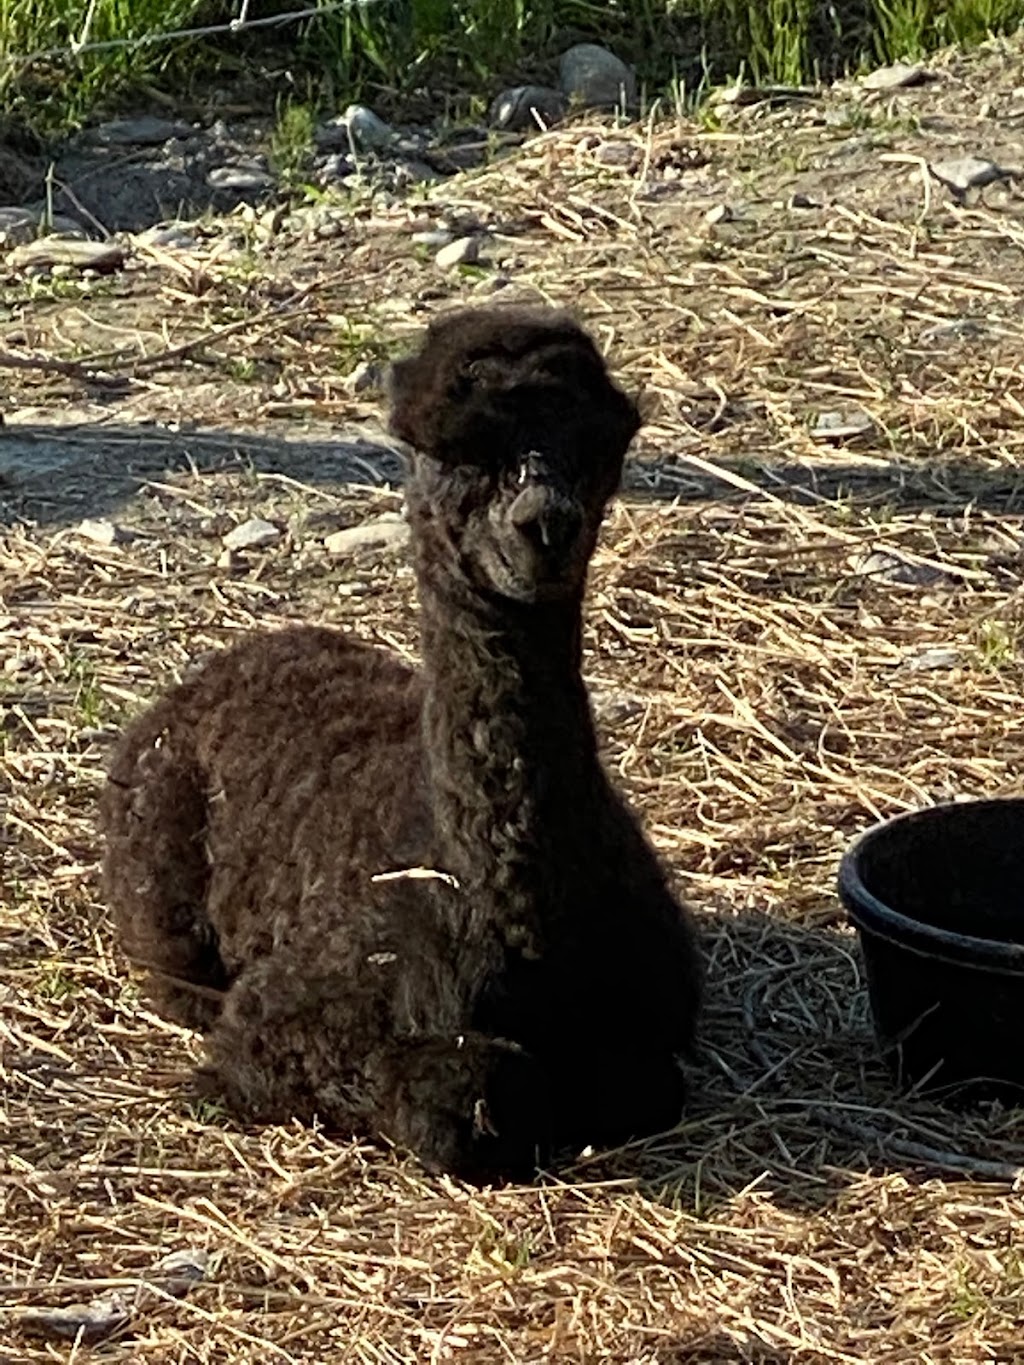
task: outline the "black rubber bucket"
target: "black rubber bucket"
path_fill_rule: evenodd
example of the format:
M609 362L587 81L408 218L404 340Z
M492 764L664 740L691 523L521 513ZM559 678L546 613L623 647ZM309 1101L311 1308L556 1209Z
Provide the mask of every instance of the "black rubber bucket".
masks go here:
M884 822L863 834L843 857L839 874L839 893L860 936L876 1033L885 1058L901 1086L944 1092L953 1103L969 1103L997 1097L1011 1103L1024 1103L1024 800L1008 799L938 805Z

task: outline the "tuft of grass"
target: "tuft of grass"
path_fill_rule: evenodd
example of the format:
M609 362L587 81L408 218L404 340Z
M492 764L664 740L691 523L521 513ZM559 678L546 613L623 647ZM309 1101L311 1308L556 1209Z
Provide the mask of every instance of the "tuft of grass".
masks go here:
M939 47L949 45L974 46L991 36L1011 32L1024 22L1024 4L1019 0L872 0L871 26L876 54L883 61L904 58L914 60Z
M72 974L68 972L58 959L41 964L36 981L36 992L39 998L48 1001L59 1002L74 996L79 990L79 986Z
M83 655L76 654L68 661L67 672L68 679L75 685L74 705L83 726L88 727L98 726L102 722L105 711L105 702L91 661Z
M989 670L997 670L1014 662L1016 655L1016 635L1012 628L1003 621L996 619L986 619L978 626L978 649L982 665Z
M170 60L182 58L182 47L150 42L151 36L194 25L203 7L201 0L73 0L0 0L0 113L19 113L45 128L74 124L148 81L158 79ZM128 44L92 52L86 45L111 42ZM87 48L75 56L75 48Z
M298 187L307 175L312 155L315 124L314 113L308 104L286 101L279 106L270 144L270 160L275 170L286 186Z

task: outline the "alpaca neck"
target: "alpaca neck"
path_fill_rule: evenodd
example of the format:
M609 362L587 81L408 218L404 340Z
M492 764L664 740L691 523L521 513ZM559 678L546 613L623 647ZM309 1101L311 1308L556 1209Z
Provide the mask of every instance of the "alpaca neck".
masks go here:
M580 851L572 832L578 828L583 840L588 826L586 811L601 781L592 721L581 673L581 599L525 606L466 595L457 601L421 578L422 640L426 680L424 735L434 823L444 867L474 892L471 911L492 921L532 919L540 900L557 894L562 870L575 863Z

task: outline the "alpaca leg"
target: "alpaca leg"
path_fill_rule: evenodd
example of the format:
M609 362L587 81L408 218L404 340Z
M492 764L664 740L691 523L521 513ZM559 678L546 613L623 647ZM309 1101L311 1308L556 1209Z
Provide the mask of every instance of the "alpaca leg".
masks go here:
M360 1079L360 1056L378 1036L365 986L353 981L340 965L326 972L316 964L320 955L283 947L244 968L227 993L222 1011L206 1040L207 1062L201 1074L204 1089L220 1094L234 1113L248 1122L265 1123L320 1120L332 1129L353 1133L365 1132L370 1106ZM324 947L321 960L331 961L332 949Z
M203 784L185 736L174 732L172 708L162 702L129 729L113 761L100 808L107 838L103 870L106 897L128 956L150 973L146 991L159 1012L192 1028L206 1029L217 1015L227 978L214 931L204 909L209 874L204 844L207 810Z
M485 1179L492 1173L531 1175L548 1142L548 1103L543 1077L533 1060L512 1044L441 1027L437 1033L397 1034L393 1003L408 992L391 963L374 970L363 953L346 952L336 936L314 955L308 948L283 948L245 969L230 989L222 1013L208 1038L204 1088L220 1094L239 1117L257 1123L318 1120L330 1130L358 1136L382 1135L416 1154L429 1169L450 1171L470 1179Z

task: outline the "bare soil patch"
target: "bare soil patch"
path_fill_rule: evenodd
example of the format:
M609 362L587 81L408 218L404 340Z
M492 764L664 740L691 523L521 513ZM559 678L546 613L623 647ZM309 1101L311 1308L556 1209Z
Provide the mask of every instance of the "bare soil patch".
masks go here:
M190 1247L211 1253L208 1277L184 1298L149 1294L95 1355L109 1361L287 1361L958 1362L1021 1359L1024 1115L996 1107L965 1116L893 1091L874 1054L858 953L833 892L837 860L850 837L877 818L953 795L1021 794L1024 564L1024 197L1013 174L957 204L926 163L971 153L1013 170L1024 164L1019 44L939 62L940 81L891 96L838 88L815 99L737 109L719 125L582 123L538 137L504 161L393 203L355 202L340 235L324 241L287 216L263 237L241 217L212 225L191 250L137 247L125 273L88 283L3 276L0 585L3 840L0 912L0 1270L8 1358L25 1362L84 1357L25 1332L23 1310L134 1289L161 1256ZM688 1116L674 1133L614 1153L582 1156L575 1171L533 1188L475 1191L424 1176L401 1156L295 1127L242 1131L195 1095L189 1080L198 1040L146 1013L120 958L97 890L94 812L107 747L120 722L198 654L246 630L317 618L415 655L413 579L402 553L329 557L323 536L402 505L394 457L381 436L378 392L350 392L354 362L380 359L447 304L520 294L577 306L607 344L627 383L645 388L646 424L594 567L585 662L608 754L701 917L711 964L707 1018ZM445 218L483 232L483 266L445 274L412 235ZM281 527L278 544L225 561L222 534L254 515ZM105 547L76 533L83 518L106 518L131 535Z

